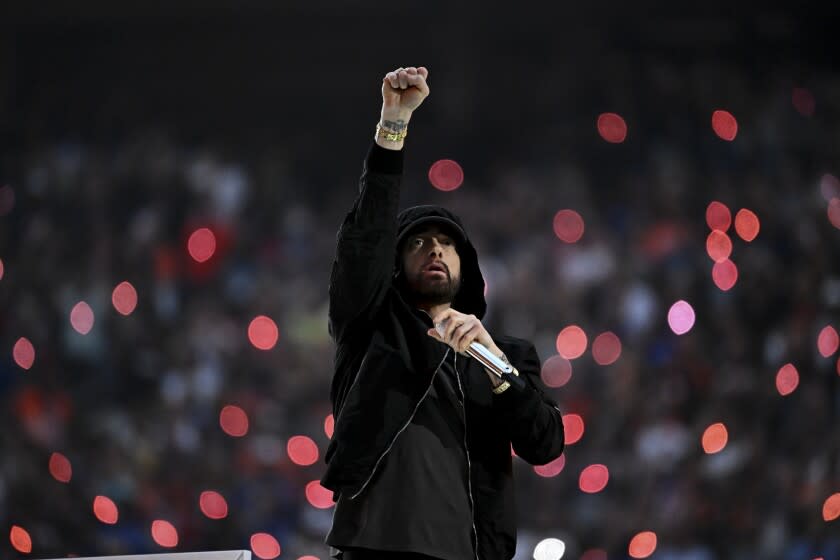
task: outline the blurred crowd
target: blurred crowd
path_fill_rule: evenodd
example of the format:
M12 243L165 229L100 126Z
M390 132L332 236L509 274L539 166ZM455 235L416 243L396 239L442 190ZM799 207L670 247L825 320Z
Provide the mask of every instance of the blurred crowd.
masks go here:
M840 137L840 76L814 73L804 85L783 73L754 80L739 65L688 65L650 60L641 79L618 81L629 131L624 143L608 143L597 135L596 117L610 102L572 107L575 119L519 120L513 129L520 149L514 153L461 132L459 146L417 112L407 141L403 204L443 203L461 216L477 249L487 282L488 329L533 340L543 362L556 355L558 332L572 324L584 329L590 344L582 357L571 360L572 376L563 386L546 388L566 414L579 414L586 424L582 438L566 448L563 471L544 477L515 457L520 542L517 559L532 558L536 544L549 537L565 542L566 558L627 559L630 540L641 531L656 532L658 560L840 559L840 521L825 521L822 504L840 489L840 363L818 352L817 335L828 324L840 329L840 232L827 218L829 199L840 196L837 142ZM280 544L283 558L328 557L324 539L333 510L309 504L304 487L323 473L322 455L312 466L295 465L285 450L290 437L305 434L326 450L333 346L327 332L327 285L338 226L352 203L379 103L375 89L370 99L373 121L328 148L357 158L358 165L339 180L325 180L326 150L314 142L247 152L223 143L186 142L163 127L137 128L110 145L63 139L28 146L5 157L12 164L0 179L0 341L0 527L6 536L14 524L29 531L34 557L162 552L149 533L152 520L168 520L179 532L178 551L250 548L250 535L269 532ZM726 292L712 282L705 213L711 201L756 212L762 226L755 240L746 243L730 228L738 282ZM432 162L446 158L461 162L466 179L456 191L438 192L426 176ZM579 212L586 227L579 241L566 244L553 231L554 215L563 208ZM276 322L280 338L270 350L258 349L248 338L249 323L262 314ZM615 363L599 366L591 355L592 339L607 330L619 336L622 351ZM197 263L186 249L190 233L206 226L216 235L216 251L207 262ZM680 299L689 302L697 314L693 329L679 336L669 328L667 310ZM220 410L233 403L249 416L247 435L232 437L220 427ZM608 467L610 480L600 493L581 492L578 475L591 463ZM710 124L714 109L729 109L740 124L733 142L718 138ZM110 294L120 282L131 282L138 294L137 307L128 316L115 311ZM212 488L227 498L229 514L212 520L199 510L199 494ZM700 442L706 426L724 422L730 439L722 451L707 455ZM776 389L776 373L786 362L795 365L801 379L795 391L784 397ZM120 508L117 524L100 523L91 508L96 495L108 496ZM89 304L96 320L87 335L74 330L69 313L80 300ZM15 363L11 350L21 336L32 342L36 359L28 370ZM58 451L72 463L72 479L61 483L50 475L49 460ZM796 87L806 88L815 105L792 103ZM0 558L21 557L3 536ZM550 108L551 98L535 96L535 108ZM438 95L462 95L454 85Z

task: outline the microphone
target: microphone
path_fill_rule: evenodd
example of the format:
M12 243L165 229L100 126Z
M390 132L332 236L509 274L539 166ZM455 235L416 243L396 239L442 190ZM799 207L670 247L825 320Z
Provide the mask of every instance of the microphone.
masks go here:
M474 340L466 350L466 353L478 361L487 369L503 380L506 381L520 389L525 387L525 381L513 373L513 367L502 360L490 351L482 344ZM443 337L446 325L449 319L447 319L435 325L435 329Z

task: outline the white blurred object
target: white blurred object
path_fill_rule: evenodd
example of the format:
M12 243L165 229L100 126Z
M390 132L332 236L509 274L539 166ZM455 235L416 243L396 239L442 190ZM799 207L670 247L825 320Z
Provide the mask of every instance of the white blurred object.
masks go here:
M187 384L182 373L179 370L171 369L164 374L160 383L160 389L163 400L168 404L174 406L182 404L187 395Z
M285 452L286 447L283 441L273 435L265 434L256 434L248 438L248 447L260 463L264 465L273 465L277 464L285 458Z
M729 442L725 448L718 453L707 455L702 459L700 467L700 472L705 475L714 478L723 478L731 475L736 471L742 468L752 456L752 449L737 442Z
M238 214L248 194L249 188L249 181L243 168L238 165L227 165L218 170L214 181L212 194L215 214L224 221L230 221Z
M601 282L611 275L615 268L615 257L607 245L600 243L585 247L576 246L567 250L565 258L557 260L557 275L571 286L587 285Z
M653 322L653 318L657 313L658 306L656 297L652 289L646 284L642 282L634 282L623 295L621 306L621 311L625 328L633 334L639 334L649 329Z
M533 556L534 560L560 560L564 555L566 547L564 542L555 538L548 538L539 542L535 547Z
M636 440L636 453L644 462L653 467L662 470L668 470L685 456L689 449L692 441L686 427L677 421L665 420L642 428Z
M182 418L178 418L174 423L172 427L172 439L176 447L181 451L185 453L194 453L199 450L201 443L200 433L194 425L188 419Z
M201 358L194 371L192 377L192 393L198 400L207 401L212 401L216 399L222 387L223 381L223 377L219 360L213 356L209 355Z

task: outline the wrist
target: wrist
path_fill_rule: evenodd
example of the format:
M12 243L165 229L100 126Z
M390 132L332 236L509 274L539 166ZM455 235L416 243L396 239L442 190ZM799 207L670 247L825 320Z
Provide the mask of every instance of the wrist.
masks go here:
M510 381L500 379L496 377L495 379L490 378L493 385L492 392L495 394L500 394L504 392L511 387ZM514 367L513 373L516 377L520 376L518 370Z
M496 388L503 384L504 380L500 378L495 374L488 370L485 370L490 380L492 388Z
M377 144L386 149L398 150L402 149L407 132L407 126L410 119L410 112L403 112L391 113L383 111L380 121L376 126L375 140Z
M404 144L404 140L407 135L406 131L400 132L395 132L388 129L379 124L376 125L374 140L381 147L392 150L401 150Z
M402 123L403 125L407 125L411 118L412 112L408 110L400 109L385 109L383 108L380 114L380 124L389 128L393 126L388 126L389 122L394 123Z

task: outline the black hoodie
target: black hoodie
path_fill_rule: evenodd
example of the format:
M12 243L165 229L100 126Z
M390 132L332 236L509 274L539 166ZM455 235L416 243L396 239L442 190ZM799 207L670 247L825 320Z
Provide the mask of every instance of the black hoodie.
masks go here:
M328 489L354 497L363 492L385 454L413 416L450 348L426 334L433 325L428 314L408 304L399 289L397 248L404 235L427 220L444 220L455 230L463 283L451 306L458 311L482 318L485 313L484 283L475 251L459 218L444 208L429 205L412 207L397 214L404 151L390 150L371 144L360 180L360 192L337 234L337 249L330 276L329 332L336 344L335 369L330 391L335 421L334 433L324 458L328 466L320 483ZM524 389L513 387L498 395L492 393L490 381L480 364L466 359L464 379L467 443L470 466L470 482L474 496L473 518L478 540L478 559L489 560L512 558L516 549L511 445L518 456L532 464L545 464L561 455L564 445L563 421L555 403L545 395L540 377L540 361L533 345L526 340L489 333L526 382Z

